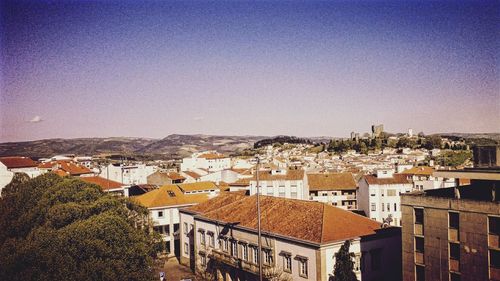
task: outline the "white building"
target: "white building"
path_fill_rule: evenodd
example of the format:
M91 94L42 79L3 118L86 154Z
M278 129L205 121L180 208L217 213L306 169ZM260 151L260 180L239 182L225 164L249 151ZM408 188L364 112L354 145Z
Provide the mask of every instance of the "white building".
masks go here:
M358 202L358 209L364 211L367 217L380 222L387 221L392 218L391 225L401 226L401 201L400 194L412 191L413 189L413 185L408 179L406 175L398 174L394 174L392 169L379 169L375 175L366 175L361 178L358 183L359 188L357 196Z
M454 178L446 178L438 177L434 176L435 169L431 167L425 166L418 166L420 167L415 167L406 170L401 173L404 175L406 175L408 180L413 183L413 190L426 190L439 188L443 188L454 187L456 183Z
M351 210L357 209L356 198L357 184L352 174L350 173L320 173L316 174L307 174L307 182L311 200L330 204L344 209Z
M351 240L350 252L354 254L354 269L358 280L401 280L401 255L400 228L381 228L381 224L367 218L333 206L313 201L295 200L266 196L261 196L261 212L266 215L262 222L262 252L259 253L256 223L256 196L244 196L240 194L226 193L190 208L180 210L180 223L181 263L187 265L200 274L210 273L217 276L217 280L258 280L258 258L262 260L264 272L281 272L292 280L317 280L326 281L334 274L335 255L346 240Z
M150 216L154 224L154 231L160 233L165 243L166 252L171 256L179 256L179 238L178 234L179 226L179 209L197 204L217 195L220 189L212 182L200 182L189 184L175 184L162 186L158 189L151 191L139 196L131 197L134 201L148 208Z
M231 168L231 159L223 155L213 151L207 151L209 152L196 153L192 155L192 157L183 159L181 165L181 171L189 171L197 169L203 169L209 171L218 171Z
M31 178L33 178L41 174L41 173L37 166L37 163L30 158L26 157L0 157L0 196L2 190L6 185L10 183L15 173L23 173L27 174Z
M259 181L260 193L264 195L286 198L309 200L309 191L307 187L307 181L304 170L286 170L282 169L282 170L259 171ZM257 184L256 175L250 180L250 195L253 195L257 193Z
M141 184L147 184L147 177L155 172L159 169L155 166L150 166L143 164L132 165L116 164L109 164L108 166L104 166L100 168L100 177L115 181L126 185Z

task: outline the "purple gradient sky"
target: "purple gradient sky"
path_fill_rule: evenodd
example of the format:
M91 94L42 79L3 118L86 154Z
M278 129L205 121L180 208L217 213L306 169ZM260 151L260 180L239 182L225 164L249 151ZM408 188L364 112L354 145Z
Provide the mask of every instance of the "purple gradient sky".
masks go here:
M163 137L171 133L241 135L347 136L351 131L366 132L372 124L384 123L386 131L401 132L413 127L415 132L500 132L500 31L500 2L440 2L436 1L396 2L367 1L353 2L162 2L157 1L138 4L132 1L63 1L58 3L33 1L3 1L1 30L0 141L13 141L60 137L65 138L115 136Z

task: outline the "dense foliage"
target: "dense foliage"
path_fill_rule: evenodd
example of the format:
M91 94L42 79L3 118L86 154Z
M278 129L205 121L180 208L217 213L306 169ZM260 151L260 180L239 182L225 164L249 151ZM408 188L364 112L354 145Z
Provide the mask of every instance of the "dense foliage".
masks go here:
M277 136L277 137L260 140L254 143L254 148L258 148L263 147L268 145L281 144L287 143L292 144L312 144L314 143L310 140L302 138L300 138L292 136Z
M354 262L352 259L354 258L354 254L349 251L350 245L350 241L346 240L339 250L335 255L334 275L329 278L329 281L356 281L358 280L354 271Z
M466 163L467 160L471 161L472 157L472 151L460 151L446 150L448 151L444 151L439 155L435 157L436 164L438 164L444 166L448 166L455 167L460 166Z
M0 280L151 280L153 276L151 266L154 253L154 238L147 232L148 226L140 227L140 223L147 213L146 209L135 205L125 198L104 194L98 186L85 183L77 179L65 178L50 173L33 179L21 174L16 174L12 182L3 190L0 202Z

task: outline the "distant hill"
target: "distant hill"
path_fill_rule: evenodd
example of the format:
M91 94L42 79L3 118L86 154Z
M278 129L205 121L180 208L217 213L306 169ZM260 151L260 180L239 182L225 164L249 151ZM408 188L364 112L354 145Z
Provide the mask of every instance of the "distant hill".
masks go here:
M33 141L0 143L0 156L8 156L13 155L28 156L37 158L46 157L61 154L95 155L104 154L139 155L161 155L169 157L183 157L189 155L194 151L209 150L216 150L223 153L233 152L253 147L253 143L266 137L256 136L222 136L200 135L182 135L174 134L161 139L137 138L116 137L108 138L88 138L66 139L50 139Z

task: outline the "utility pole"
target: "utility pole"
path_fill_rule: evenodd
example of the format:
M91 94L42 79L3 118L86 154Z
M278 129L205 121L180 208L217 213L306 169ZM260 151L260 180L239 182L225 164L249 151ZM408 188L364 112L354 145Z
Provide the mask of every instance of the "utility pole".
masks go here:
M260 200L260 196L259 175L259 169L260 159L257 155L256 174L257 195L256 197L257 207L258 227L257 225L258 231L258 252L259 274L259 281L263 281L262 257L262 251L261 230L261 221Z

